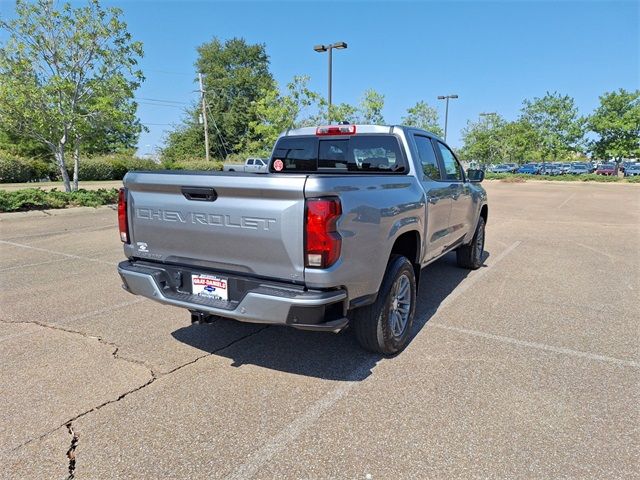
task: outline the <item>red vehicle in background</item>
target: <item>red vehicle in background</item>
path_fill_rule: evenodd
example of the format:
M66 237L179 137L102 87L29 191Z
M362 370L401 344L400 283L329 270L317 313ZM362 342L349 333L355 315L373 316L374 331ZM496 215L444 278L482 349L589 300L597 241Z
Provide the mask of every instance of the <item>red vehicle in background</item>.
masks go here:
M616 176L617 174L617 168L616 164L612 163L605 163L601 165L596 169L595 173L599 175Z

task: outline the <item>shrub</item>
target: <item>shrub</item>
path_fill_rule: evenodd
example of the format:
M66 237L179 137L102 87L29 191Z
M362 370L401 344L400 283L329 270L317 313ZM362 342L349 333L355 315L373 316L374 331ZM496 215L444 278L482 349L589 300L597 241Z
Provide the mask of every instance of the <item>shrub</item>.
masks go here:
M165 164L165 167L172 170L184 170L207 171L221 171L222 169L223 162L219 161L193 160L187 161L178 161L167 164Z
M101 205L112 204L117 202L118 190L114 188L112 189L100 189L95 191L79 190L75 192L64 192L55 190L47 191L35 188L31 188L8 192L0 189L0 212L5 212L46 209L63 208L70 206L88 206L95 207Z
M98 181L105 180L114 180L114 169L111 162L103 158L88 158L86 159L81 159L78 178L82 181L94 180Z
M4 153L0 153L0 182L5 183L19 183L32 181L34 177L33 167L28 160L13 156Z
M153 170L161 168L163 167L152 160L139 158L126 155L109 155L111 156L98 157L94 157L93 160L101 159L111 165L112 169L112 180L122 180L128 171ZM81 173L83 166L81 162Z

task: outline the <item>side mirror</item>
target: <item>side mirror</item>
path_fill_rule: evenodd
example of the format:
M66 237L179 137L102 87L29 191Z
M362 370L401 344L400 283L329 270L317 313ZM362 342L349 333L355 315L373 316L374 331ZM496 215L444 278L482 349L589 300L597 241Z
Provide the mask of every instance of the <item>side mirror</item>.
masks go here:
M470 182L477 183L482 182L484 178L485 174L484 170L478 169L468 169L467 172L467 177Z

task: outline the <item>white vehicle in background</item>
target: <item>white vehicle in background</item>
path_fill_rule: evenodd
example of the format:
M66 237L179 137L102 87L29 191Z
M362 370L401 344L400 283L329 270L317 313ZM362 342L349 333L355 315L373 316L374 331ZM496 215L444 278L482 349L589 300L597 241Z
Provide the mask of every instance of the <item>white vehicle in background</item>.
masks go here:
M256 173L261 172L267 172L267 169L269 161L268 159L256 158L248 158L244 164L224 163L223 166L223 171L234 172Z

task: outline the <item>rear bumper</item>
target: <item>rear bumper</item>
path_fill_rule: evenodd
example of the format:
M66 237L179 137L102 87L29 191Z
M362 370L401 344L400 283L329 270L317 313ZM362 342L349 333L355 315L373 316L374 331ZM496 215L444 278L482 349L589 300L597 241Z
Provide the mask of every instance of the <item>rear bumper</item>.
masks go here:
M345 290L318 291L305 290L284 285L277 285L271 282L253 282L251 289L244 292L242 298L236 301L229 301L206 299L179 289L175 277L175 269L170 272L162 266L141 265L130 261L123 261L117 267L123 282L123 288L133 294L143 296L161 303L186 308L193 312L200 312L252 323L286 325L301 329L338 332L348 324L345 309L347 294Z

